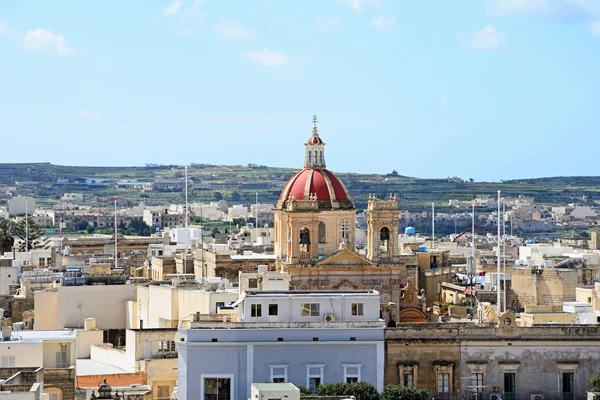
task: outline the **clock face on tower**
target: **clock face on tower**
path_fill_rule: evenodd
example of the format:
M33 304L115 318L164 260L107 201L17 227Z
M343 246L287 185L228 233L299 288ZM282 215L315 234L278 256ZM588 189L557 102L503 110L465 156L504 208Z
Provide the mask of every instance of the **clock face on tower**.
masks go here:
M508 317L504 319L504 324L507 326L511 325L512 321L510 317L509 319Z

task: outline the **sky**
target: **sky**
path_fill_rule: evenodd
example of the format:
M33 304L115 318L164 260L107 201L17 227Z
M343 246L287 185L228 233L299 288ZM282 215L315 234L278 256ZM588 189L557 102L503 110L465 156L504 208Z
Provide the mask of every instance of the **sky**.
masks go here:
M600 0L302 0L166 0L90 1L70 0L0 1L0 149L0 162L51 162L55 164L125 166L149 163L186 165L196 163L303 167L304 142L310 137L313 113L317 115L320 135L326 143L327 168L337 172L388 173L395 170L402 175L426 178L458 177L489 181L550 176L600 175L597 159L600 136Z

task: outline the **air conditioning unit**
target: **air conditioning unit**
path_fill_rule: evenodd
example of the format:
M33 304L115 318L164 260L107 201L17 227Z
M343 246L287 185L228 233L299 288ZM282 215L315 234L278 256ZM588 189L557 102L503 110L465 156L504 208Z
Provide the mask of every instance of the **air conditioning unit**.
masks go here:
M495 286L490 286L490 290L493 291L497 291L497 287Z
M499 396L501 395L497 393L494 393L490 394L490 400L502 400L501 396Z
M324 321L329 322L337 321L336 320L336 315L334 314L325 314L324 319Z
M531 394L530 397L531 400L544 400L545 397L544 394Z

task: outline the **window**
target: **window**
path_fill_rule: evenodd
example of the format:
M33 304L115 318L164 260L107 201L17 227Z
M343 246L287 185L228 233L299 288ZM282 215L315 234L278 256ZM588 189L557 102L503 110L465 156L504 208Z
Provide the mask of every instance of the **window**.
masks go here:
M262 305L260 304L251 304L251 317L262 317Z
M351 315L354 316L363 316L363 303L352 303L351 308Z
M164 340L158 342L158 351L161 352L175 352L175 342L171 340Z
M2 355L1 358L1 367L5 368L8 367L15 367L15 356Z
M438 373L437 378L438 393L449 393L450 375L449 373Z
M416 387L417 383L418 365L410 364L399 364L399 381L402 386L409 387Z
M306 303L302 304L301 316L320 316L320 304L316 303Z
M233 375L210 376L206 377L203 374L202 379L202 391L204 400L234 400L233 385Z
M413 387L414 385L414 376L412 371L409 371L405 373L404 372L402 386L407 387Z
M278 316L278 304L269 304L268 313L269 316Z
M565 400L572 400L574 396L574 373L572 372L563 372L562 375L562 399Z
M323 221L319 221L318 232L318 239L319 243L326 243L327 238L326 233L326 226L324 222Z
M516 374L512 372L510 373L504 373L504 393L510 393L514 394L516 390Z
M473 373L472 376L472 386L476 387L477 393L482 393L483 389L483 373Z
M357 383L361 381L361 370L362 364L345 364L343 365L344 371L344 381L347 383Z
M342 239L347 240L349 239L350 225L349 221L345 219L341 222L340 228L340 232Z
M308 163L311 164L312 164L312 151L309 151L308 154Z
M307 371L307 386L309 390L312 394L316 394L316 391L319 386L324 383L323 370L324 364L315 365L317 364L312 364L310 365L306 365Z
M225 302L216 302L216 311L214 312L218 312L219 308L223 308L225 306Z
M288 365L269 365L270 369L270 381L273 383L282 383L287 382L287 371Z
M48 395L48 399L51 400L59 400L60 396L59 398L59 393L54 392L52 393L47 393Z
M170 393L169 386L157 386L157 398L160 399L170 399Z
M248 287L251 289L257 289L258 287L258 282L257 278L249 278L249 279Z

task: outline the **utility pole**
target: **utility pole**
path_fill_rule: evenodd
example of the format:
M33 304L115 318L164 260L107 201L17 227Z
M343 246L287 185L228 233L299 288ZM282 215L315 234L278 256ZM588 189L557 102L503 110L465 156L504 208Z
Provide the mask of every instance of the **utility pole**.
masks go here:
M185 275L187 272L187 264L188 246L190 239L190 231L188 227L188 219L189 221L188 212L188 168L189 167L185 166L185 225L186 239L185 252L183 260L184 267L183 272Z

